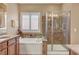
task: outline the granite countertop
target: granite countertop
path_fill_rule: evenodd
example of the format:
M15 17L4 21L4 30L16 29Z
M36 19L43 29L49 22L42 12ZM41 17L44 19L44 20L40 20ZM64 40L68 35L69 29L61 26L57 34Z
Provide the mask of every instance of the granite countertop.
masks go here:
M3 35L5 36L0 36L0 43L13 38L18 36L20 35Z
M77 54L79 54L79 45L77 44L74 44L70 45L66 45L66 47L73 51Z

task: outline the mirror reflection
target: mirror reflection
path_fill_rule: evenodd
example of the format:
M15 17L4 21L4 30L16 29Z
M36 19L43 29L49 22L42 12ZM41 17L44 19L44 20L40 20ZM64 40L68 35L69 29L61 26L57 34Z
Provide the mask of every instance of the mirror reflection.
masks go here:
M0 28L4 28L5 26L5 12L0 12Z

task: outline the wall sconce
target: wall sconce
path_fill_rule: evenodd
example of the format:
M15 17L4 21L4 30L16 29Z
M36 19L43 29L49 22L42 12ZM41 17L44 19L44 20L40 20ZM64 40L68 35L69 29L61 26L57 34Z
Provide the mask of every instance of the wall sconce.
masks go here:
M58 17L58 14L53 14L53 17Z
M15 27L15 23L14 16L10 16L11 26L13 29Z
M52 17L52 14L49 14L49 17Z
M49 13L48 18L49 22L52 18L52 14L50 13Z
M15 27L15 21L13 20L11 20L11 27Z

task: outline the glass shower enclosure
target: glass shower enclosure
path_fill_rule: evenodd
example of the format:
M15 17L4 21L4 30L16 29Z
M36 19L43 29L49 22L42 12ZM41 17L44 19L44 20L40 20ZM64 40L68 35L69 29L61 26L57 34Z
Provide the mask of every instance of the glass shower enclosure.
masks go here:
M47 39L48 46L49 45L51 45L51 51L55 50L54 46L56 46L60 45L64 47L65 47L65 45L70 43L70 11L48 11L47 13L46 11L46 15L45 28L45 36ZM60 48L60 47L59 46L59 48ZM57 50L57 49L56 48L56 50ZM61 48L61 50L62 50L62 49Z

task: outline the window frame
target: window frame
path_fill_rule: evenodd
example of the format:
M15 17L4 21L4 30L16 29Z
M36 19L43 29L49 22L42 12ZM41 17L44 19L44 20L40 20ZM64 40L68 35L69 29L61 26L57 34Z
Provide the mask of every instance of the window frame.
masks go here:
M40 32L40 27L41 29L40 24L41 21L40 12L20 12L20 30L24 32ZM29 30L26 30L22 29L22 15L25 15L23 14L28 14L30 16L29 20L30 20L29 24L30 24ZM31 27L31 15L38 15L39 19L38 17L38 30L32 30Z

